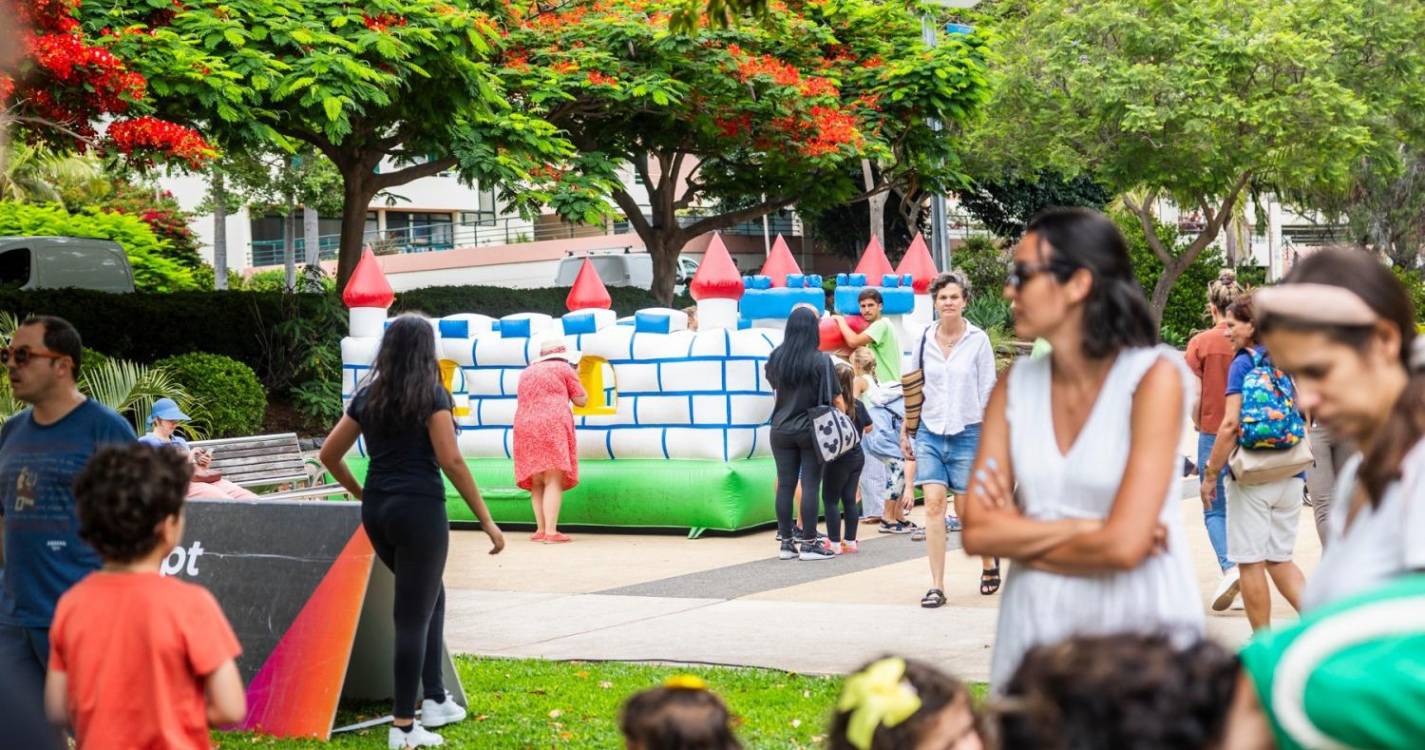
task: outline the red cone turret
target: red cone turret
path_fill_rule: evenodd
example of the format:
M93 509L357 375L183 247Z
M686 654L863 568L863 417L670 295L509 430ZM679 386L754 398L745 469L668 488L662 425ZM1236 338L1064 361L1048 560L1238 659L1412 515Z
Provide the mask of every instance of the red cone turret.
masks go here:
M802 272L783 237L779 233L772 247L769 255L761 269L759 275L770 277L772 287L785 287L788 274L801 274Z
M736 300L741 298L744 290L742 278L725 245L718 234L714 235L689 286L690 293L694 300L727 299Z
M885 275L895 273L889 261L880 242L873 234L862 256L853 273L865 274L868 286L880 286Z
M566 298L566 306L569 311L588 309L610 309L612 302L611 297L591 261L586 257L583 262L569 293Z
M371 249L367 247L349 279L342 296L344 304L349 308L373 308L388 309L394 300L394 293Z
M915 294L925 294L938 272L927 245L921 234L917 233L904 256L894 272L899 275L911 274L913 281L913 289Z

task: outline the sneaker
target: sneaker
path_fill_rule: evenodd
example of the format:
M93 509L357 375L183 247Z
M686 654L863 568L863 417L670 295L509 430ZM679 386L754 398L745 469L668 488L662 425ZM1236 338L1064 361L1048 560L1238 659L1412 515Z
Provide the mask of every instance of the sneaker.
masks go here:
M798 558L798 552L796 542L790 539L780 541L779 560L791 560Z
M842 541L840 547L840 554L853 554L859 552L859 546L857 541Z
M1223 611L1229 608L1238 595L1240 588L1239 578L1240 574L1238 567L1234 565L1225 572L1214 592L1211 607L1215 611Z
M878 529L878 533L886 534L901 533L895 530L903 524L898 523L896 524L889 523L883 520L879 524Z
M823 539L818 539L813 542L802 541L800 545L799 558L804 561L815 560L822 560L834 558L837 554L837 550L833 549L829 543Z
M388 729L388 750L401 750L409 748L441 746L445 743L440 735L427 731L418 721L411 726L409 731L393 726Z
M911 541L925 541L927 533L926 529L923 527L916 527L911 534Z
M894 525L887 533L898 534L902 535L907 534L913 534L919 527L912 522L903 521Z
M422 703L419 716L423 727L436 728L464 720L467 715L466 709L462 707L454 700L452 695L447 690L443 701L437 702L431 699L425 699Z
M946 517L945 524L947 532L958 532L962 531L962 521L956 516L951 515Z

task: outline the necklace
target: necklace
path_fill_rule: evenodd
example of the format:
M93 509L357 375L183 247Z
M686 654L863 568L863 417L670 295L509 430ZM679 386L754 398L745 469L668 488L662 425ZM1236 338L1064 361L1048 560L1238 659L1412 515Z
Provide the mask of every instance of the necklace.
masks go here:
M952 336L947 336L941 329L938 324L935 331L937 343L945 353L947 357L954 349L962 339L967 330L967 326L965 322L961 321L960 330Z

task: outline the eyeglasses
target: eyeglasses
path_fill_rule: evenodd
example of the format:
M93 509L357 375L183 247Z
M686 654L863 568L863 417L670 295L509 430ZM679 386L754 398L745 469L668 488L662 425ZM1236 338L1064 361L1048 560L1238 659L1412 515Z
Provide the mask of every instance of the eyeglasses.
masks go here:
M1008 286L1017 290L1034 277L1040 274L1050 271L1052 266L1051 262L1034 264L1016 261L1010 264L1006 282Z
M25 367L31 359L36 358L55 360L64 358L68 355L42 351L32 351L27 345L18 347L0 347L0 365L9 365L12 360L17 367Z

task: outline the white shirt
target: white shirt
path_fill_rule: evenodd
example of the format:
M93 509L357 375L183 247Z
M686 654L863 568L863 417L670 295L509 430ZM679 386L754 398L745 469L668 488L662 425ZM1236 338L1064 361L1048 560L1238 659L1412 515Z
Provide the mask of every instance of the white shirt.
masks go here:
M1356 488L1356 480L1362 457L1358 454L1348 461L1339 475L1327 523L1325 549L1320 563L1308 580L1301 599L1302 613L1375 588L1404 573L1425 569L1425 440L1421 440L1402 458L1400 479L1388 485L1378 507L1362 506L1347 528L1346 523Z
M936 322L925 328L916 339L911 350L911 369L923 369L925 374L924 399L921 414L921 425L937 435L949 436L961 432L968 426L982 422L985 409L996 381L994 354L988 334L967 320L965 331L947 359L935 338Z

